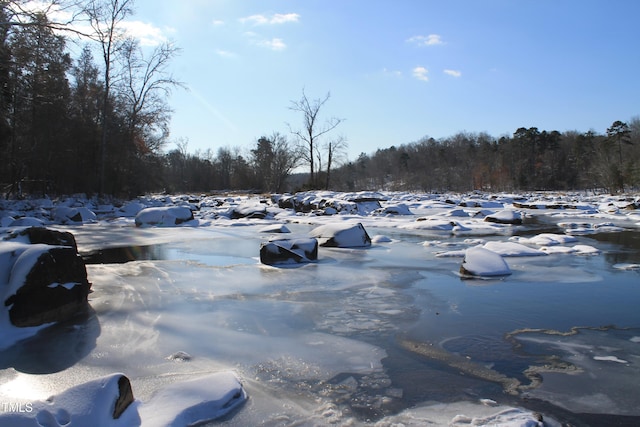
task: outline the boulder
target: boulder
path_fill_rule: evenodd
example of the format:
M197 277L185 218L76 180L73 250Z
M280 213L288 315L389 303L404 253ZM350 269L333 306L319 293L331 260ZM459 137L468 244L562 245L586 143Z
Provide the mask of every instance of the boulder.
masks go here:
M11 271L4 295L4 305L8 310L11 324L18 327L29 327L67 320L79 312L83 312L88 306L87 298L91 285L88 280L84 262L73 246L55 246L43 244L32 244L24 248L11 267Z
M41 244L61 246L69 246L73 248L77 251L77 245L73 233L49 229L44 227L29 227L27 228L15 231L8 235L4 240L11 240L31 244Z
M460 268L460 274L464 276L481 277L490 277L510 275L511 271L508 265L501 255L487 249L480 247L474 247L466 250L463 262Z
M391 205L381 208L376 209L371 213L375 216L396 215L412 215L412 213L407 205L401 203L396 205Z
M175 226L194 219L193 213L190 208L183 206L164 206L162 207L152 207L143 209L136 214L135 221L136 226Z
M245 204L241 204L232 208L230 214L231 219L251 218L258 219L262 219L266 217L267 213L266 206L263 204L255 204L247 203Z
M522 224L522 217L520 213L516 211L512 210L502 210L490 215L485 217L485 221L490 222L502 224L507 224L518 225Z
M271 265L297 263L306 263L316 261L318 256L318 241L313 238L301 238L297 239L290 239L274 240L261 244L260 251L260 261L264 264Z
M33 401L26 404L23 410L0 412L0 425L20 427L60 426L133 427L142 425L137 404L131 404L135 402L129 380L124 374L113 374L77 385L66 390L43 401Z
M94 222L98 219L95 213L87 208L83 207L75 207L59 206L52 210L52 219L57 223L65 224L72 223Z
M156 392L149 401L141 405L139 412L144 426L193 426L203 424L224 416L240 407L247 400L247 394L234 372L218 372L199 377L195 379L173 383Z
M264 233L290 233L289 229L286 225L282 224L274 224L263 227L259 231L259 232Z
M317 227L310 232L310 236L317 238L320 246L327 247L339 247L343 248L360 247L366 247L371 246L371 239L364 227L361 223L354 224L352 223L335 223Z

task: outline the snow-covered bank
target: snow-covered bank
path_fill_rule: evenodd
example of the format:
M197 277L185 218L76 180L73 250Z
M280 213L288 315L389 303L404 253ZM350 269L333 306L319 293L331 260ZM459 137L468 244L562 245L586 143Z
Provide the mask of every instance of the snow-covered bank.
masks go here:
M264 425L425 425L535 425L541 421L521 397L530 396L570 409L635 416L637 386L628 382L618 388L606 378L598 377L597 389L610 403L597 405L587 392L579 404L570 400L575 391L561 385L564 372L540 372L542 386L527 391L523 383L516 397L503 398L502 390L481 373L495 372L510 380L537 361L526 353L539 354L549 345L569 350L576 343L570 338L553 345L548 338L521 334L522 355L503 342L504 333L523 328L565 330L571 327L615 324L622 329L638 327L633 300L637 300L638 248L616 238L637 235L640 219L629 207L639 200L619 201L614 198L558 195L443 195L396 193L342 193L318 192L291 196L299 208L281 206L279 199L254 196L151 196L120 204L106 205L78 197L62 201L68 208L91 210L87 220L56 220L58 200L2 202L2 237L23 227L17 221L28 218L52 228L72 231L81 253L96 252L86 270L94 291L90 296L92 318L57 327L26 340L22 339L0 354L0 402L16 399L18 388L30 403L47 400L34 391L46 385L51 395L64 396L65 390L121 371L130 378L143 425L145 408L157 391L220 372L234 371L250 398L218 423L229 426ZM635 341L613 328L577 344L601 350L587 361L574 359L568 351L563 357L585 372L566 382L579 385L606 364L614 378L624 380L626 372L636 370ZM339 247L318 246L316 261L301 264L268 266L260 262L261 244L284 239L305 245L287 247L305 258L317 248L307 244L319 226L318 238L327 238L324 231L365 230L338 236ZM495 280L460 280L459 271L465 255L480 247L484 255L475 259L480 268L498 265L505 275ZM128 252L127 264L100 264L99 250L118 247ZM410 353L396 344L400 335L439 351L424 355ZM176 206L186 222L166 221L160 212L172 212ZM485 221L490 216L522 220L522 224ZM216 401L216 388L197 387L209 400ZM469 360L469 368L461 371L456 361ZM136 222L146 210L154 220ZM171 413L190 403L176 401ZM541 415L550 426L554 413ZM632 398L619 401L620 389Z

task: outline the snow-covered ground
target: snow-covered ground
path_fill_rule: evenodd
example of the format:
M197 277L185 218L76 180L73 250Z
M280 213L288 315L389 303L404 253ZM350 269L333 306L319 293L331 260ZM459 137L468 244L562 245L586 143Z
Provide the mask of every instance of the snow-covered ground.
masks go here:
M75 387L87 387L118 372L130 378L136 404L130 407L143 425L166 425L168 421L148 421L157 404L176 414L187 402L169 397L196 384L197 395L213 402L235 383L225 380L207 387L192 381L233 372L249 398L216 423L229 426L346 425L407 426L430 425L536 425L541 415L547 425L593 423L592 415L640 417L640 320L637 314L640 292L640 198L579 194L444 194L312 192L293 196L300 212L286 206L287 196L268 198L244 195L214 196L149 196L121 204L102 204L81 197L0 202L0 237L24 226L40 225L72 232L85 259L92 288L90 316L35 331L17 331L5 321L0 327L0 416L28 424L47 408L50 425L74 425L74 405L64 406ZM259 263L260 244L272 239L311 237L313 230L352 229L359 223L367 232L372 244L363 246L361 236L341 235L342 247L319 247L317 261L271 266ZM42 403L51 395L58 395L56 411ZM478 277L460 269L471 265Z

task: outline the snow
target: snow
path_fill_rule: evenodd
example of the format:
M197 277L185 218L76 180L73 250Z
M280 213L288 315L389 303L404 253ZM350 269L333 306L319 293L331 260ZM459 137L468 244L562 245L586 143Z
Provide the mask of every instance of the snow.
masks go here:
M30 377L33 384L52 388L53 404L34 394L34 385L21 395L33 405L32 414L0 413L0 425L155 425L184 424L223 416L222 425L422 425L538 425L537 416L529 410L501 404L500 393L467 402L479 390L453 366L428 373L429 362L397 367L396 335L413 334L436 347L459 335L471 343L518 328L551 324L638 327L632 302L637 296L638 251L621 251L622 244L608 237L640 230L640 216L617 205L616 197L581 194L415 194L400 192L337 193L328 191L293 196L310 204L325 200L324 208L298 213L251 195L207 196L151 195L112 205L80 197L62 200L0 201L0 237L31 224L70 230L77 238L81 252L124 245L133 252L150 245L160 254L125 264L88 265L89 280L95 285L89 301L94 312L89 322L18 329L9 325L6 307L0 311L0 403L17 394L10 386L13 377ZM582 341L573 336L553 335L537 341L521 339L528 346L562 349L563 358L584 369L584 376L545 372L543 385L526 395L580 412L637 415L637 386L624 379L636 379L637 330L614 340L616 332L606 331ZM343 249L319 248L318 261L291 268L267 268L258 261L259 243L282 235L336 237ZM1 241L0 246L0 294L5 300L41 249L13 241ZM131 380L136 401L125 414L129 419L104 421L106 403L113 390L113 372L124 372ZM493 342L466 359L488 367L510 351ZM394 372L409 370L418 378L431 378L423 384L404 383ZM457 272L461 266L472 275L502 280L462 282ZM523 226L484 222L488 216L504 219L528 219ZM255 211L265 218L230 219L231 213ZM64 369L46 371L49 355L55 361L64 360ZM447 403L417 400L416 396L442 396ZM61 212L78 212L83 221L72 221ZM13 273L10 267L22 255L26 262ZM371 234L372 246L363 241L363 231ZM362 421L375 409L373 424ZM466 346L452 350L465 357ZM452 397L450 390L471 390ZM37 375L27 373L36 366L43 371ZM597 387L588 385L589 378L597 379ZM225 406L241 389L240 398ZM414 396L408 408L404 396ZM53 283L68 288L74 283Z
M511 257L534 256L546 255L543 251L536 249L530 248L524 245L518 243L512 242L502 242L492 241L486 243L483 247L486 249L499 254L502 256Z
M187 381L172 384L160 390L151 399L140 406L140 415L143 427L179 427L195 425L222 417L226 414L235 410L246 401L247 395L236 375L232 372L221 372L203 376Z
M310 231L310 235L318 239L319 245L328 245L345 248L362 247L366 247L371 245L371 240L361 222L356 224L350 223L332 223L317 227Z
M113 419L114 402L118 395L118 382L122 376L121 374L113 374L106 377L98 379L73 387L58 395L53 396L43 401L37 401L26 403L23 412L6 412L0 411L0 424L15 427L33 427L54 426L77 427L91 426L98 427L133 427L141 425L135 402L130 405L118 419Z
M503 276L511 274L511 270L500 254L484 248L479 247L475 247L466 250L463 262L461 268L461 274L466 275L485 277Z
M146 208L138 212L135 218L135 222L137 226L174 226L188 221L194 218L191 211L188 207L180 206L170 206L168 207L156 207Z

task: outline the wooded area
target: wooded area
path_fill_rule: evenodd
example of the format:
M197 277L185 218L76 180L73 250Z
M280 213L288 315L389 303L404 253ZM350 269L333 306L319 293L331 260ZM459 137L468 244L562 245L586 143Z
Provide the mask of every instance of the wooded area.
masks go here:
M276 131L256 136L256 141L239 141L236 147L211 141L211 150L188 153L188 140L169 140L171 112L168 95L182 84L167 72L169 63L180 51L169 43L144 51L135 39L120 34L118 24L131 13L132 0L87 0L66 5L74 11L73 17L90 23L91 32L83 35L86 45L76 59L68 51L68 35L79 33L68 23L52 22L46 11L32 12L24 7L28 2L0 0L0 186L5 197L15 197L27 193L54 195L80 193L130 197L147 192L204 192L222 190L248 190L266 192L296 191L305 188L324 188L350 191L372 189L434 191L488 190L492 191L597 189L615 192L640 187L640 117L614 122L603 134L593 130L560 132L524 126L505 136L463 132L443 139L426 138L360 155L356 160L345 159L346 137L331 135L343 119L329 118L323 122L317 118L327 110L329 96L310 100L303 91L300 101L292 101L290 109L302 114L302 131L289 124L289 137ZM304 165L310 173L292 181L291 172ZM167 152L163 150L171 141L178 147Z

